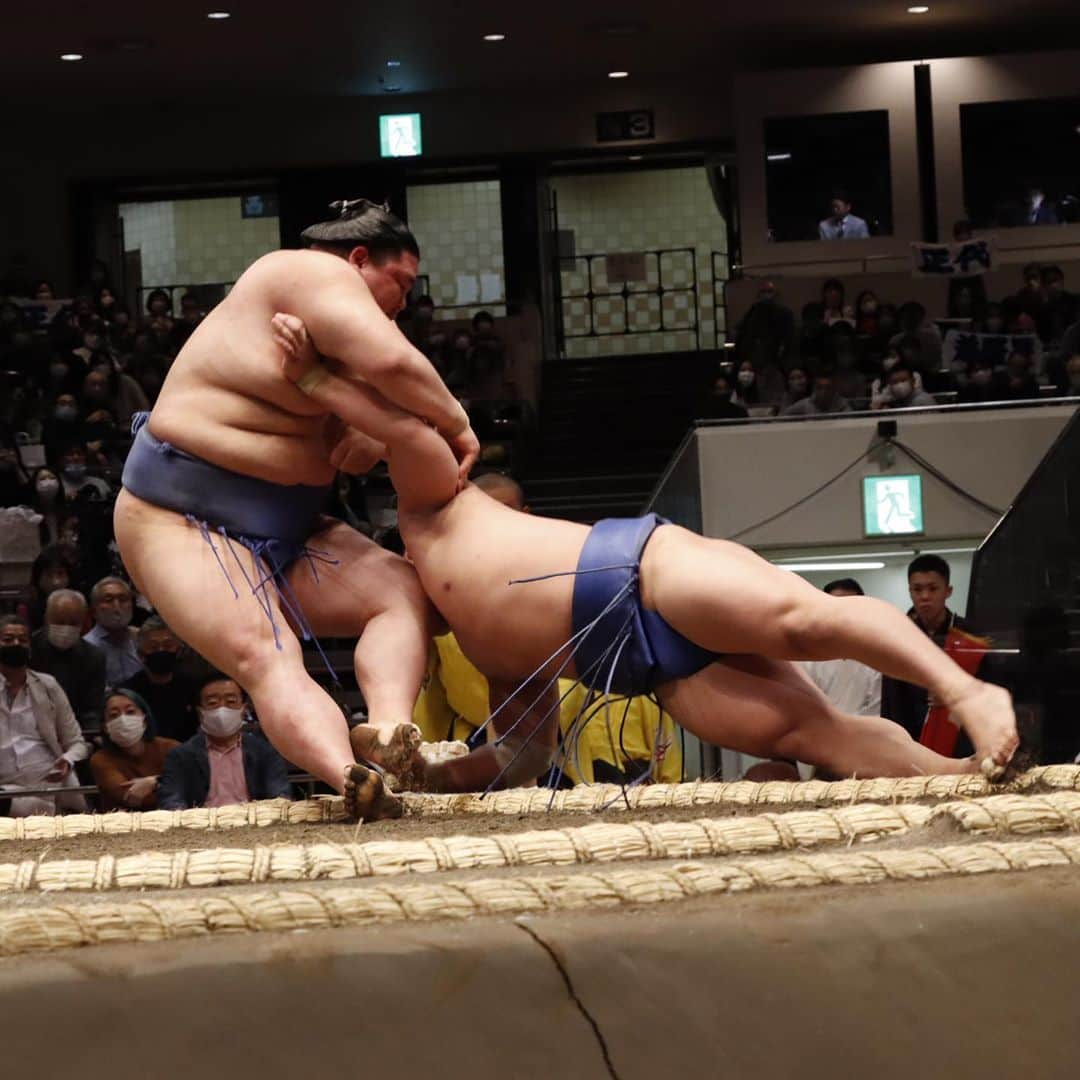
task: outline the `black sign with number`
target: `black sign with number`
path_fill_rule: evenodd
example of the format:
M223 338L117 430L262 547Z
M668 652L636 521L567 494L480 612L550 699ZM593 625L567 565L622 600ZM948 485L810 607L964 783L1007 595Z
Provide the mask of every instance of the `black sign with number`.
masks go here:
M638 109L628 111L597 114L597 142L605 142L643 140L655 138L654 116L652 109Z

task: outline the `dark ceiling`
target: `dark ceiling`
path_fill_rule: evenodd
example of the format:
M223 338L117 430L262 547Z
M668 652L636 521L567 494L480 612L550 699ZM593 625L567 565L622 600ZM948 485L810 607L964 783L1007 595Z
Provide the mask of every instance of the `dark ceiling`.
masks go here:
M289 4L250 0L221 0L229 20L207 20L212 3L156 3L152 0L47 1L5 5L0 89L27 104L45 99L175 101L193 96L235 99L247 96L358 94L491 90L598 81L613 69L628 70L633 81L728 80L732 71L780 65L809 66L1066 47L1080 44L1080 5L1074 0L1029 0L1025 3L978 0L931 0L928 15L907 14L908 0L772 0L768 3L618 0L521 2L404 0L384 4L318 0ZM85 54L81 63L61 63L59 54L70 51ZM493 45L481 40L486 32L504 32L507 40Z

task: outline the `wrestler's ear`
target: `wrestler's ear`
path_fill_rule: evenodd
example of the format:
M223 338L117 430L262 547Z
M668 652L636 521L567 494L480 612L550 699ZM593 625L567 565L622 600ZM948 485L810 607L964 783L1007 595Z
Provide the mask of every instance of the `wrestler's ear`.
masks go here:
M349 263L354 266L357 270L361 269L371 261L370 253L367 246L359 245L350 251L348 258Z

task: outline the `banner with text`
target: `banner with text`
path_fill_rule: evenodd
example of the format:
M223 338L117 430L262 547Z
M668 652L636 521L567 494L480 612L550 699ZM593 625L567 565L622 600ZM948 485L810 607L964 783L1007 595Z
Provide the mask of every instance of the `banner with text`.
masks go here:
M971 365L978 361L996 367L1003 367L1012 353L1020 353L1029 357L1036 363L1041 359L1042 346L1037 334L988 334L951 330L945 334L943 345L943 361L946 366L951 364L954 359L961 360Z
M982 275L994 269L994 246L992 238L952 244L936 244L912 243L913 275L918 276L967 277Z

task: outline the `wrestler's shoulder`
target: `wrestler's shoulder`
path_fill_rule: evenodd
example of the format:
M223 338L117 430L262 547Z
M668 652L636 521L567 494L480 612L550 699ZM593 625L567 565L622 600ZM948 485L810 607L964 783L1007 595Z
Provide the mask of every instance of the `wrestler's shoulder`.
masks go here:
M347 264L341 259L328 253L309 250L280 249L261 256L245 272L242 279L251 283L280 280L284 277L293 277L297 274L330 278L348 274Z

